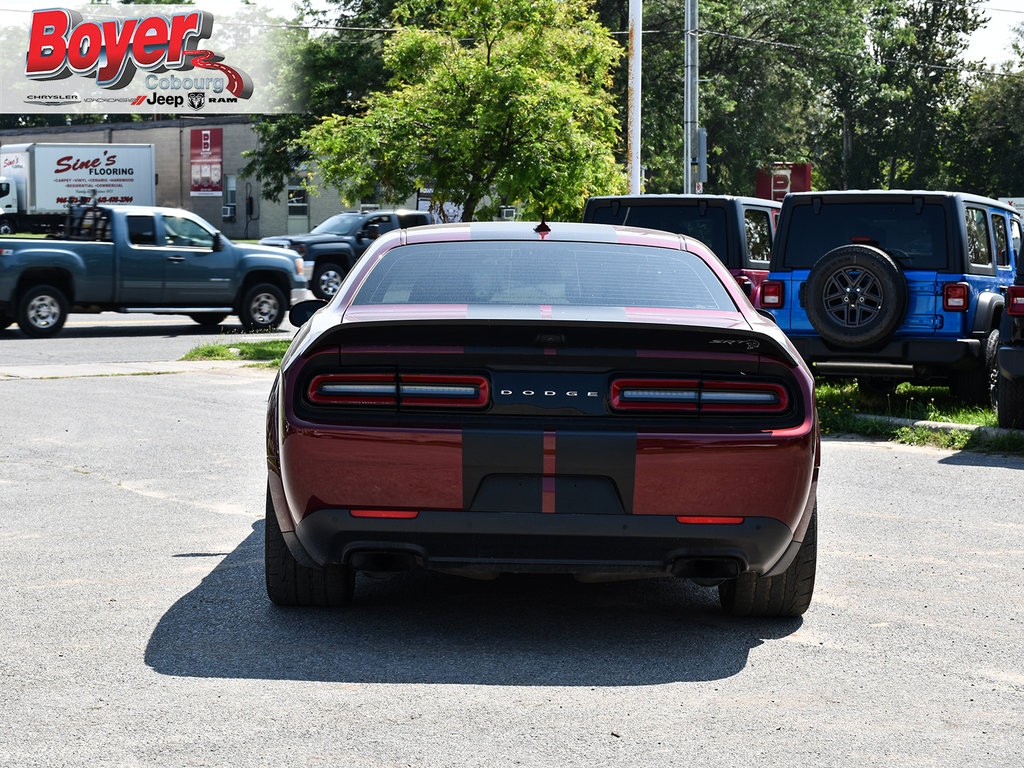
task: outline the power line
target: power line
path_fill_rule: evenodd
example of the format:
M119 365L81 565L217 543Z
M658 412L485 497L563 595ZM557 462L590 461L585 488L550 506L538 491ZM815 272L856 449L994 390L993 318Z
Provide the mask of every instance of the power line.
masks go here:
M979 75L986 77L997 77L1024 80L1024 74L1010 73L965 66L952 66L926 62L917 62L907 61L890 57L874 57L870 55L853 53L815 48L796 44L758 39L727 33L701 29L698 34L719 37L732 40L782 48L792 50L873 62L879 61L916 67Z

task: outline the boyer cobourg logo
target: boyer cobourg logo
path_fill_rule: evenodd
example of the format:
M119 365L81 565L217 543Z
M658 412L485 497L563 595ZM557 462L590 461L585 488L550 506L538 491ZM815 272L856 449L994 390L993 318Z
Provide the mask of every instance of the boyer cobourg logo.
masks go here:
M248 73L223 63L224 56L200 46L200 41L211 38L214 16L206 11L191 11L170 16L152 15L136 18L86 21L78 12L65 8L33 11L26 60L25 76L34 81L62 80L76 75L93 81L100 88L110 90L124 89L132 84L140 70L146 73L141 84L153 94L148 103L180 105L186 101L183 96L158 93L169 91L200 93L189 97L189 106L197 110L204 104L250 98L254 89ZM166 75L169 69L189 76ZM141 103L141 99L132 99L132 103Z

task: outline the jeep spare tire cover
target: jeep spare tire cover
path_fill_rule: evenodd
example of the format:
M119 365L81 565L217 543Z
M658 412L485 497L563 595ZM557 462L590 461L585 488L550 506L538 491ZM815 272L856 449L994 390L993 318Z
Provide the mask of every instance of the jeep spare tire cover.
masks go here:
M825 254L810 271L805 290L806 311L811 324L827 343L846 348L856 348L876 345L888 339L903 322L908 302L908 290L905 275L893 258L879 248L866 245L850 245L839 247Z

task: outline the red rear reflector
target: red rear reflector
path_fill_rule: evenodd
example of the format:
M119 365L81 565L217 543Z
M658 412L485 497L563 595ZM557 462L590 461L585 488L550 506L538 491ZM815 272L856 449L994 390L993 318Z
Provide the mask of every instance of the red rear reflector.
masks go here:
M725 525L740 524L744 522L745 517L719 516L676 516L677 522L684 524L708 524Z
M764 281L761 286L760 302L762 307L770 309L783 307L784 298L784 283L776 281Z
M1009 287L1006 296L1006 310L1007 314L1015 316L1024 316L1024 286L1013 285Z
M402 510L395 510L353 509L349 511L353 517L362 518L379 518L402 519L415 519L418 515L418 511Z
M970 286L966 283L948 283L943 286L943 310L949 312L959 312L966 311L969 305L970 295Z

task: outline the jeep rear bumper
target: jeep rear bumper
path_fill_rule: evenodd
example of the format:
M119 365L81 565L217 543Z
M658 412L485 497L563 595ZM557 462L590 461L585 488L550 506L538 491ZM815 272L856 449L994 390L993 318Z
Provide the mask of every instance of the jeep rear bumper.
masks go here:
M859 372L876 375L905 374L910 370L919 368L928 369L968 370L979 365L983 356L983 340L974 338L966 339L894 339L880 347L868 349L846 349L828 344L819 337L790 336L791 340L807 363L813 363L818 372L854 375Z

